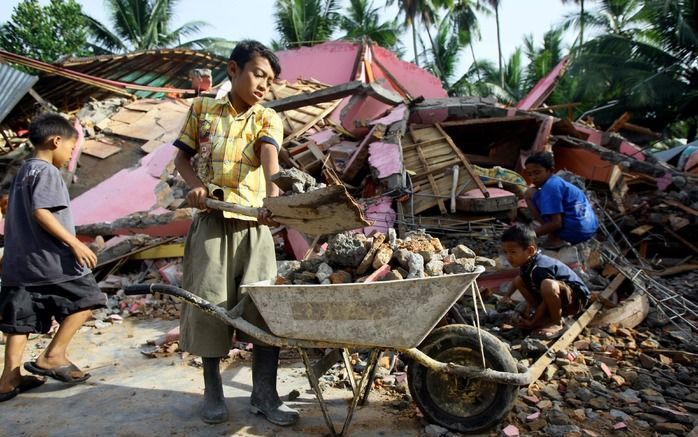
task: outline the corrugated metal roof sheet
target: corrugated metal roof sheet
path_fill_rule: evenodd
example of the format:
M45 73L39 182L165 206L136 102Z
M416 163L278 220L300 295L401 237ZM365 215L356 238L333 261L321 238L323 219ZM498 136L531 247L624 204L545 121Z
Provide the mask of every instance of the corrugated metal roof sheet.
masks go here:
M36 83L39 78L16 69L4 63L0 63L0 121L1 123L32 86Z
M141 85L191 89L189 70L207 68L212 70L212 82L216 84L226 79L227 59L204 52L186 49L156 49L117 55L109 55L84 58L67 58L56 64L74 71L102 78ZM77 110L87 101L93 99L102 99L113 95L110 91L98 88L91 85L62 77L46 74L42 74L34 89L46 100L64 111ZM132 91L134 95L140 98L160 98L165 94L145 91ZM18 106L18 111L25 111L34 103L25 98Z

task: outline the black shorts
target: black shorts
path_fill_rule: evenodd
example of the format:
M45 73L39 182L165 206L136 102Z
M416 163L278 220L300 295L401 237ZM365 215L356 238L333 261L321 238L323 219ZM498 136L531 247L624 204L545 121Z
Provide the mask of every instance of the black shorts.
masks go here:
M106 306L106 295L101 292L93 275L89 274L82 277L60 283L34 286L8 286L2 285L0 289L0 331L10 334L45 333L50 330L52 316L60 323L69 315L83 310L97 308Z

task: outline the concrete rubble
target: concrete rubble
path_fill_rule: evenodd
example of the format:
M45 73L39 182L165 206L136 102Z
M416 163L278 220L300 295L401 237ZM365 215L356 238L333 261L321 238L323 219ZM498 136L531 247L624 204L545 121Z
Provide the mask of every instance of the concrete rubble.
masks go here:
M634 135L631 143L620 129L605 131L587 121L562 120L540 110L540 87L513 109L488 98L448 97L436 78L379 47L345 42L334 42L280 54L284 75L274 84L266 105L278 108L285 127L280 159L283 170L272 178L285 195L307 193L327 185L343 185L363 209L371 225L351 231L313 238L286 226L272 229L279 263L276 284L311 285L390 281L465 273L483 265L485 272L477 279L486 306L477 310L469 292L452 307L442 322L475 324L478 314L482 327L505 342L523 369L547 354L554 341L534 338L514 326L526 304L501 301L500 296L517 273L499 252L499 237L509 222L528 218L521 202L527 183L521 167L526 157L538 151L553 150L560 174L585 189L603 225L594 242L549 253L577 269L595 292L605 289L617 274L630 278L604 305L608 307L552 358L536 382L520 389L512 412L489 435L519 436L696 435L698 423L698 351L696 347L698 259L698 175L690 163L698 154L689 144L680 151L649 154L647 140ZM180 284L184 237L196 211L185 204L186 186L174 169L175 140L194 94L181 91L161 98L112 97L91 101L72 113L81 121L84 148L76 147L73 169L64 173L74 195L73 209L79 235L98 253L99 264L95 272L101 289L109 295L109 307L96 312L87 329L104 330L131 318L178 319L180 303L166 296L126 297L122 287L139 283ZM390 396L391 408L418 421L428 436L458 435L441 426L428 423L414 407L399 354L384 351L372 387ZM32 149L19 134L2 141L0 190L5 194L16 168ZM177 349L178 332L169 332L143 346L141 352L148 358L175 357L195 367L201 363ZM350 391L349 374L337 363L320 379L321 385ZM359 374L366 366L367 353L356 350L351 356L352 369ZM250 359L246 344L235 343L229 361ZM192 81L205 82L222 75L216 70L191 75ZM225 85L208 90L209 85L192 87L208 96L225 89ZM323 57L323 69L310 60Z

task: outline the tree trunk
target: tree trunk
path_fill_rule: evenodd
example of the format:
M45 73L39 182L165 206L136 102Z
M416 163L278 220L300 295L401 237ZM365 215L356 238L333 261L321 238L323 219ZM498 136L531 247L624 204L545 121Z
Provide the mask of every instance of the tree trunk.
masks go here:
M500 85L503 89L504 85L504 73L502 65L503 58L502 57L501 43L500 32L500 26L498 9L498 5L495 5L495 13L496 23L497 35L498 51L498 55L500 78Z
M413 20L412 25L413 46L415 60L414 61L417 66L419 66L418 54L417 43L417 39L416 41L417 36L416 31L416 27L414 22Z
M584 0L580 0L579 5L580 12L579 21L579 47L583 47L581 46L584 45Z
M480 73L475 54L474 49L472 42L472 38L469 43L470 48L472 57L473 59L473 64L475 67L476 74L479 82L481 82L481 77Z
M442 82L446 82L448 78L443 77L446 73L442 67L441 62L440 56L438 54L436 49L436 45L434 41L430 31L430 27L428 23L425 23L425 26L432 49L432 51L434 62L437 68L440 73L439 75Z

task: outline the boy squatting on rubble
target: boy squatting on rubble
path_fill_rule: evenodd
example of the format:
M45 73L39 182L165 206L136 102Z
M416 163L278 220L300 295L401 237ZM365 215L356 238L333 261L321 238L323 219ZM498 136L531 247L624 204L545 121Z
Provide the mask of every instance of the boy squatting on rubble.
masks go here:
M519 327L526 329L539 329L537 334L544 337L554 337L562 331L562 317L579 314L586 306L592 294L587 286L572 269L560 261L542 254L537 248L535 231L524 224L515 224L503 233L501 238L503 252L512 266L520 268L520 274L514 279L505 296L506 300L510 298L516 290L520 291L528 304ZM535 310L531 318L530 309Z
M58 169L69 161L78 133L66 119L54 112L38 116L29 128L29 138L35 149L35 155L23 163L11 185L5 225L5 250L2 262L2 285L0 291L0 331L7 333L4 365L0 381L0 402L9 400L21 393L41 385L47 376L68 383L84 382L91 375L83 372L66 357L66 350L75 333L91 316L91 309L106 306L106 297L99 289L90 269L95 267L98 257L76 237L70 209L69 193ZM52 315L61 325L49 345L35 361L24 363L25 370L43 377L23 376L20 372L20 364L29 333L47 333L51 327Z
M529 157L525 163L525 169L531 181L536 186L527 191L525 195L526 201L536 220L541 223L534 229L538 237L548 235L547 241L541 247L552 249L561 248L565 243L576 244L589 240L594 234L599 226L597 218L584 192L572 184L553 174L554 170L554 158L551 152L540 152Z
M269 225L277 225L264 207L256 219L232 213L206 209L205 201L208 196L244 206L261 207L264 197L278 196L278 187L271 182L271 176L279 171L278 154L283 137L282 121L276 112L259 105L275 79L280 73L280 64L273 52L259 42L247 40L239 42L232 52L226 69L233 88L223 99L199 98L193 101L187 120L175 145L179 149L175 161L176 168L191 189L187 195L188 204L201 209L194 219L186 239L183 266L183 287L213 303L231 309L242 297L239 285L275 278L276 272L275 249ZM232 345L233 329L191 305L183 305L181 317L181 349L202 357L205 388L200 416L205 423L221 423L228 419L219 365L221 357L227 356ZM237 340L253 342L251 413L262 413L270 423L287 426L297 422L300 414L281 402L276 388L279 348L268 346L238 330ZM244 319L267 330L265 323L251 302L245 309Z

